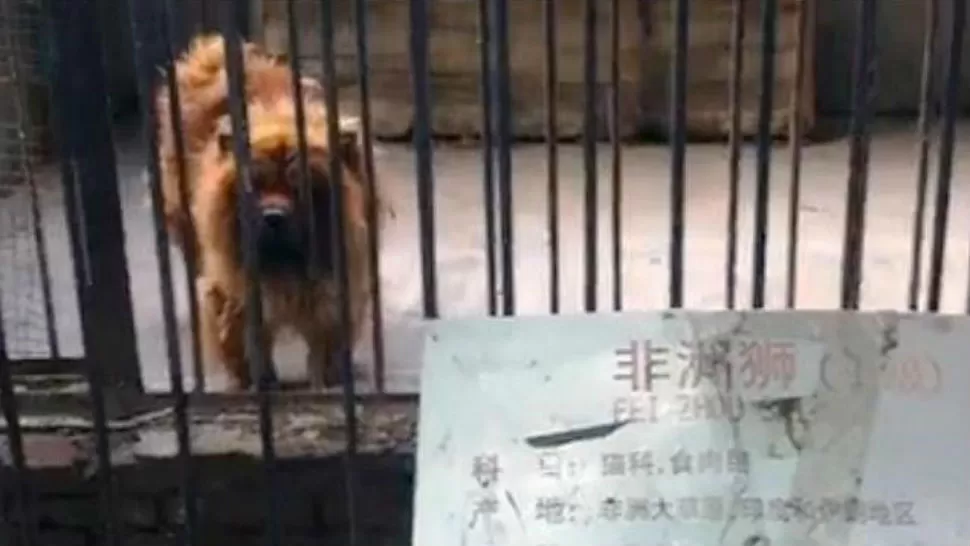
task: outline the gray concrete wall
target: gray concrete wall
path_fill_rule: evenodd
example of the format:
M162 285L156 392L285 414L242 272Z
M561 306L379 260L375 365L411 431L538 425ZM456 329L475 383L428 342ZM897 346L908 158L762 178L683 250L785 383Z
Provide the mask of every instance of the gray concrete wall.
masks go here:
M923 32L927 0L894 0L879 3L877 38L879 58L876 101L877 111L881 113L913 113L918 107ZM817 0L816 57L817 103L820 114L836 115L848 113L851 103L851 80L853 57L853 42L857 17L858 1L836 0ZM119 100L134 93L134 80L132 72L126 14L119 0L104 0L108 10L113 16L105 21L113 27L105 33L113 92ZM964 90L970 87L970 41L965 41L963 51ZM949 14L943 13L940 18L942 23L937 33L941 48L945 50ZM970 92L964 92L962 98L964 108L970 108Z
M922 48L927 0L892 0L887 2L878 2L877 25L877 51L878 55L876 105L878 113L916 112L919 102ZM818 107L821 114L840 114L849 112L851 104L851 80L853 61L853 44L859 1L833 0L817 0L816 74ZM936 34L941 53L945 55L948 39L949 13L942 13L939 19L941 23ZM963 48L964 91L970 86L970 42L965 40ZM970 93L963 92L962 103L964 108L970 106Z

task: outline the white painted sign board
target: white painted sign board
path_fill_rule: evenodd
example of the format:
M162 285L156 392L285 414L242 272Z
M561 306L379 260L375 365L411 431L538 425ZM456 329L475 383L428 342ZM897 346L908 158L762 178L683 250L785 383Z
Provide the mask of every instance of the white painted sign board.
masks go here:
M428 328L422 378L414 546L754 546L759 545L966 546L970 539L970 318L964 317L802 311L798 312L663 312L441 321Z

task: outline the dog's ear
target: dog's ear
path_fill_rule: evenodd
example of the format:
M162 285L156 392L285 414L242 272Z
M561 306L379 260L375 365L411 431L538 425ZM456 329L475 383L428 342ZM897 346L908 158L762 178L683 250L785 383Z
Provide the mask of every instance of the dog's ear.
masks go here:
M232 131L232 124L229 116L221 116L217 121L216 132L216 136L219 149L222 154L229 154L233 153Z

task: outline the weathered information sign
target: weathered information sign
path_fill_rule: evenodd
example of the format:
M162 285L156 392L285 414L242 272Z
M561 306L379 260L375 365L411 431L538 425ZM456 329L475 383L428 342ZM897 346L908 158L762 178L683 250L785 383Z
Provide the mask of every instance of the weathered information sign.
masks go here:
M970 536L970 318L831 312L698 313L659 312L604 315L444 321L431 326L426 341L422 385L414 546L766 546L770 545L967 546Z

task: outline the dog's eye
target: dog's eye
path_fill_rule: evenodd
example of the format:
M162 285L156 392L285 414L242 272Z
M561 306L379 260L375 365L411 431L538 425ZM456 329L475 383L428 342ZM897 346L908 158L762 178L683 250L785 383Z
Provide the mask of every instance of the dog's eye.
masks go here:
M298 164L295 163L287 167L286 172L286 179L294 188L298 188L302 187L303 180L300 168ZM308 170L309 180L310 184L314 186L322 185L326 185L329 181L326 173L321 172L311 166Z

